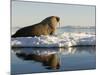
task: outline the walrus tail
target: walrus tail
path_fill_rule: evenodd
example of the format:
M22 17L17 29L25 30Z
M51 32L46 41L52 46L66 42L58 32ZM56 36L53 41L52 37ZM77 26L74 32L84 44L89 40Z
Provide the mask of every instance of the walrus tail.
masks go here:
M16 33L10 36L12 37L10 38L14 38L22 36L21 35Z
M11 38L15 38L16 36L14 33L12 36L11 34Z

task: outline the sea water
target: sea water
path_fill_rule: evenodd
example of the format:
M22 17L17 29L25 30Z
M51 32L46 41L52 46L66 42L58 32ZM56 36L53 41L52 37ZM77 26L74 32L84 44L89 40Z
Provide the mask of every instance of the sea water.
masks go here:
M95 46L89 46L87 47L77 47L61 48L12 48L11 53L11 73L14 74L20 74L31 73L46 72L63 71L67 71L82 70L95 69L96 67L96 51ZM95 28L69 28L65 27L67 28L61 28L57 30L57 34L63 34L61 33L66 32L71 33L76 32L81 33L79 32L91 33L95 34ZM12 34L16 32L15 31L19 29L21 27L15 27L14 29L13 27Z

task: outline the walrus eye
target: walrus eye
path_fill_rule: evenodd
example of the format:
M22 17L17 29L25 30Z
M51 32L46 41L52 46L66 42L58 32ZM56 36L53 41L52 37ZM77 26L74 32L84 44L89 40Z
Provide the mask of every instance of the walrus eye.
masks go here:
M56 18L57 20L58 23L60 19L59 17Z

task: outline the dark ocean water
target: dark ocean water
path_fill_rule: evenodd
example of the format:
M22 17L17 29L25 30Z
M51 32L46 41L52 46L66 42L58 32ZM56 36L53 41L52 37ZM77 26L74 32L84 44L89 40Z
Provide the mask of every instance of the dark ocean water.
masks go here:
M96 51L95 46L89 46L87 47L78 47L62 48L12 48L11 53L11 74L22 74L43 72L47 72L62 71L69 71L80 70L84 70L95 69L96 67ZM57 30L57 34L60 34L64 32L82 32L91 33L95 34L95 29L93 28L62 28ZM17 30L16 27L14 31L13 29L13 33Z

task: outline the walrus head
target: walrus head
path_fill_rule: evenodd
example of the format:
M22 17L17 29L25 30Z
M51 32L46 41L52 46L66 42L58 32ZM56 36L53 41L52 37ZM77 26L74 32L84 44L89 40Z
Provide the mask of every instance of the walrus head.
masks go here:
M50 27L55 28L57 25L58 22L60 26L60 17L56 16L51 16L46 18L42 21L41 22L41 23L48 24Z

